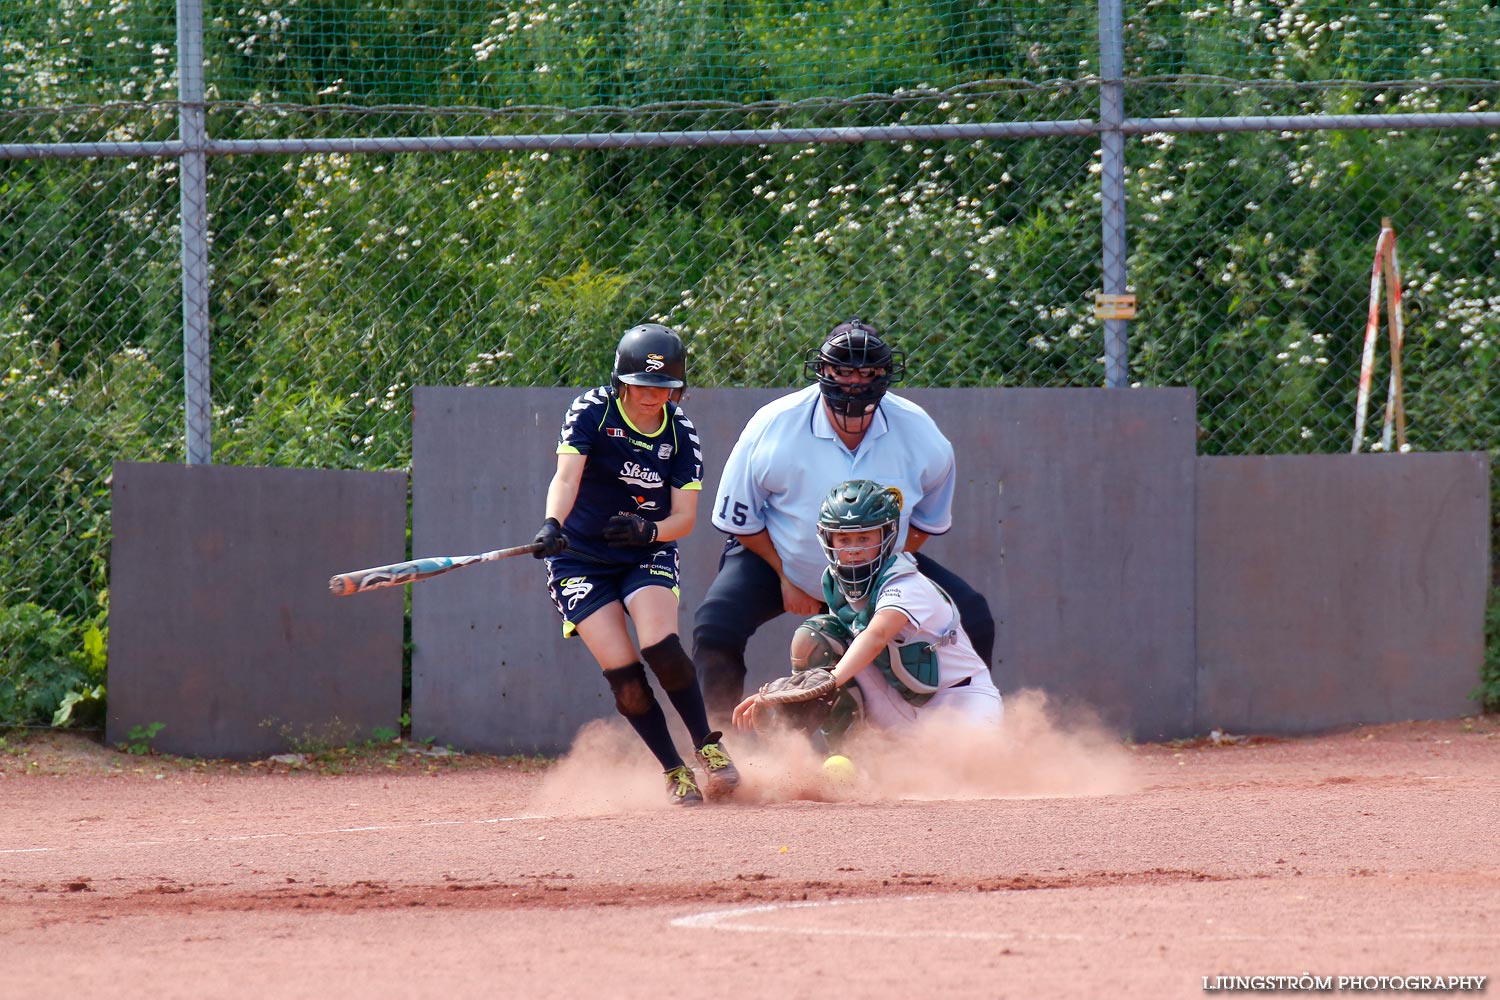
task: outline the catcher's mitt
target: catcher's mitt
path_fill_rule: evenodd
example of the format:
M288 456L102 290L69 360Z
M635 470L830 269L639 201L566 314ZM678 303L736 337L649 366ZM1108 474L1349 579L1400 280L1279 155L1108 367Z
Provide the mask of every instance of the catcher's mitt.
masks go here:
M761 687L756 698L763 704L777 706L812 701L830 696L837 690L837 683L831 671L821 666L797 671L789 676L776 678Z
M757 694L754 727L758 732L767 733L782 729L788 729L810 735L815 733L828 717L838 692L832 673L825 668L812 668L796 671L790 676L777 678L762 686Z

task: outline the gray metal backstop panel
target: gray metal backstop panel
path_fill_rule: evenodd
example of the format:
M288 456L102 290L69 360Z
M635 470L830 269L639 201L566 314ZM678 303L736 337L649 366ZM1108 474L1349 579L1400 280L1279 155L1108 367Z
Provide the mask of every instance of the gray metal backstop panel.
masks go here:
M1142 740L1177 737L1193 730L1193 466L1196 443L1195 392L1184 389L1018 389L926 390L908 394L933 414L955 445L961 475L952 533L930 541L924 551L955 568L988 595L998 621L995 677L1003 692L1026 688L1043 690L1056 703L1088 706L1121 732Z
M1186 734L1192 728L1192 479L1195 423L1192 390L955 389L905 393L932 412L954 443L960 470L954 532L929 542L926 550L989 596L999 624L996 677L1003 691L1039 686L1064 701L1085 702L1140 739ZM561 751L584 722L613 714L611 698L582 642L563 639L536 561L481 565L413 587L413 736L492 752ZM578 389L420 387L415 390L413 446L413 555L479 552L529 540L540 520L561 417ZM697 531L682 543L682 633L690 634L692 612L713 577L723 537L707 523L722 466L741 428L756 408L783 390L705 389L693 391L683 405L699 429L705 453L705 492ZM786 615L756 635L749 652L751 686L785 671L785 647L796 620Z
M1488 575L1488 458L1482 454L1197 458L1191 390L978 389L910 391L953 439L960 469L954 530L925 549L988 595L998 622L996 680L1006 694L1030 687L1095 710L1123 734L1146 740L1197 734L1215 725L1239 732L1302 733L1348 724L1466 714L1483 654L1483 611ZM253 756L285 748L285 736L334 737L394 724L400 709L401 592L394 589L335 599L326 592L330 574L404 558L402 474L118 463L114 471L109 741L122 742L132 726L163 722L159 749L203 756ZM557 752L585 722L614 714L609 694L582 642L562 639L540 563L525 557L445 575L413 586L413 735L476 750ZM413 548L416 555L462 554L528 541L542 512L558 424L576 389L421 388L416 390L413 468ZM707 522L723 463L745 420L779 390L695 390L686 402L705 446L705 493L698 530L683 543L683 633L714 574L723 538ZM794 616L784 616L751 642L751 686L782 672Z
M398 588L335 599L327 588L331 574L403 559L407 478L402 473L116 463L113 470L108 741L123 742L133 727L164 724L153 745L166 752L207 757L249 758L287 749L287 737L346 742L378 726L398 728L401 711L402 594Z
M543 564L525 555L505 562L483 564L412 585L412 736L468 749L498 752L551 752L565 747L581 722L604 714L607 691L579 640L564 642L546 590ZM546 488L555 465L554 449L562 415L576 392L564 389L415 387L413 403L412 553L417 557L474 553L529 542L541 521Z
M1197 573L1198 716L1200 729L1219 726L1238 732L1301 733L1356 723L1455 717L1470 713L1483 651L1483 611L1488 582L1488 457L1482 453L1213 457L1199 459Z

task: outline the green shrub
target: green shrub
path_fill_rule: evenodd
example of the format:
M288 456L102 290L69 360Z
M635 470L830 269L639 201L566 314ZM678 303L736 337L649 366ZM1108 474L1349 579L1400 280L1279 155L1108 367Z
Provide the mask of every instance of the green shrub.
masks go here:
M54 728L73 726L102 728L107 706L107 690L106 686L108 627L99 623L107 621L108 590L101 595L101 603L107 609L100 612L98 622L89 625L83 632L82 656L87 676L86 682L65 694L50 722Z
M1485 619L1485 632L1486 650L1478 688L1471 695L1479 704L1482 710L1488 712L1500 711L1500 587L1494 587L1490 592Z
M87 660L75 637L75 630L64 616L32 603L0 607L0 724L51 723L55 712L72 689L85 686L89 679Z

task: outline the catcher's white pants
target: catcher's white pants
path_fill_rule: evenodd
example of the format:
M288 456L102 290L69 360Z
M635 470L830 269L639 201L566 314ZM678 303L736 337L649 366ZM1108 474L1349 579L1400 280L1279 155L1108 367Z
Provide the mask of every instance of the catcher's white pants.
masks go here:
M991 728L998 727L1003 717L1003 700L988 673L973 676L969 685L941 689L921 708L912 705L893 687L880 670L872 666L861 671L854 679L863 698L865 722L875 728L889 730L913 726L921 714L940 710L951 715L960 724Z

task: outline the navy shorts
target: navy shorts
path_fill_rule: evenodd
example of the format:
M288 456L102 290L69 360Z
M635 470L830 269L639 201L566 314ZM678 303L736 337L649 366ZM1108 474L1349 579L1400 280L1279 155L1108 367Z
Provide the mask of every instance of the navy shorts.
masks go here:
M677 546L673 544L659 549L648 559L639 563L616 564L604 563L564 553L547 559L548 588L563 624L563 635L567 637L575 635L577 625L599 609L613 602L622 602L635 591L648 586L663 586L679 596L679 559Z

